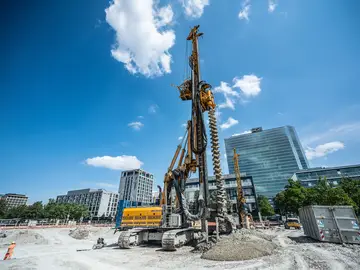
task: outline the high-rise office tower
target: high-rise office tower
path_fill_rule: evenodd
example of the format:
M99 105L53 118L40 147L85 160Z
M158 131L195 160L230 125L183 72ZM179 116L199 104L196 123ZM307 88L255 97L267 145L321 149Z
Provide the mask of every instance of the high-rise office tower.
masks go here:
M123 171L121 175L120 182L119 190L120 200L127 200L135 202L141 202L149 205L152 201L152 194L154 182L154 178L153 174L144 171L140 169L135 170Z
M233 148L236 148L236 152L240 154L239 161L240 171L252 176L257 194L265 195L269 198L273 197L285 187L289 178L297 171L308 168L308 162L294 127L290 126L286 126L265 130L261 128L252 128L251 133L234 136L225 139L225 143L229 173L234 174Z

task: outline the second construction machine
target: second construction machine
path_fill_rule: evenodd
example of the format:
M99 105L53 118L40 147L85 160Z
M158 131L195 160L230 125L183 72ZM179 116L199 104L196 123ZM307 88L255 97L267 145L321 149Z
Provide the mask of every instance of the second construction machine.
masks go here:
M187 124L187 128L182 141L178 146L165 176L163 190L161 194L160 207L154 207L154 213L151 212L151 207L146 207L147 214L141 214L141 208L137 210L136 217L131 217L131 208L124 212L123 220L133 219L134 228L120 232L118 243L121 248L126 248L150 242L161 242L163 250L173 250L190 242L199 242L208 240L208 222L217 220L220 233L230 233L234 226L227 214L226 203L226 195L223 183L220 162L220 155L217 126L215 114L215 104L210 85L204 81L200 80L200 73L198 43L198 37L204 35L198 31L199 26L194 26L186 39L192 43L192 51L188 61L191 71L190 78L185 80L178 88L182 101L191 101L191 117ZM209 197L206 150L208 144L204 116L204 112L208 112L214 174L216 178L216 203L217 209L209 210ZM185 190L185 184L191 173L198 172L199 186L199 194L196 212L190 211L184 194ZM201 228L193 226L196 221L201 221ZM175 190L175 196L172 196L171 190ZM215 216L209 213L216 212Z

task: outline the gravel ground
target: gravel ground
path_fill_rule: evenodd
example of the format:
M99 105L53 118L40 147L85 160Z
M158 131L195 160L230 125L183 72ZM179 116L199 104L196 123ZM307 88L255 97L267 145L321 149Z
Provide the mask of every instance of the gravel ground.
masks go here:
M215 270L226 269L292 269L360 269L360 246L341 245L313 242L303 236L301 231L269 230L263 231L277 247L271 255L255 259L240 261L217 261L201 259L201 254L192 252L192 247L184 247L174 252L162 252L159 247L138 247L128 250L120 250L115 245L98 250L77 252L78 249L90 249L99 237L103 237L108 244L117 242L118 233L114 235L112 230L108 228L92 228L88 239L78 240L69 236L69 229L45 229L32 231L40 235L46 240L46 244L35 244L31 243L19 244L15 248L13 260L7 261L0 261L0 269L24 270L35 269L45 270L52 269L90 270L94 269L128 269L133 270L140 269L144 270L149 269L211 269ZM0 256L4 255L6 251L6 246L0 246Z

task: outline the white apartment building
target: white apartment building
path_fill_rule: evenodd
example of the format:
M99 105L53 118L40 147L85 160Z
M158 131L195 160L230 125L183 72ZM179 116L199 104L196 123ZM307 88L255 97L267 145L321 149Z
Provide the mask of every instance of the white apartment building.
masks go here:
M156 202L159 198L160 192L158 191L152 191L152 203L156 203Z
M106 217L115 217L118 203L119 199L119 194L114 192L110 192L102 189L84 189L80 190L76 190L68 191L66 195L61 195L57 196L56 203L72 203L84 205L88 207L89 213L92 217L100 217L104 215Z
M6 201L6 206L9 208L17 207L22 205L26 205L28 198L26 195L10 193L4 195L0 198Z
M133 170L123 171L120 178L119 192L120 200L127 200L132 201L141 202L145 204L150 204L152 201L152 194L154 182L154 178L153 174L144 171L140 169Z

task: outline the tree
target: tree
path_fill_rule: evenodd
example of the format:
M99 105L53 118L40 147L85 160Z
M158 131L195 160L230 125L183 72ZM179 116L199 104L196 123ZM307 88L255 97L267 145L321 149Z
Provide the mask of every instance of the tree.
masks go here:
M25 216L27 219L36 219L43 218L44 216L44 208L41 201L37 202L36 202L32 205L27 207L26 211L24 212L26 213Z
M7 209L6 216L7 219L11 219L15 218L26 219L27 206L25 205L21 205L21 206L9 208Z
M259 197L258 195L258 203L260 210L262 216L271 216L275 214L273 207L271 205L268 200L265 196L260 195Z
M7 205L5 200L4 199L0 199L0 218L5 218L7 209Z
M57 203L53 200L50 199L48 204L43 206L42 202L36 202L32 205L28 206L24 205L17 207L7 209L3 215L3 217L8 218L33 219L37 219L46 218L51 220L54 219L66 219L66 218L78 220L82 217L85 218L89 215L87 206L75 204L65 203ZM5 208L1 207L0 212L0 218L1 216L1 210Z
M348 195L342 188L338 187L329 189L325 197L325 199L323 203L325 205L350 205L354 207L355 211L359 210L356 208L358 208L356 204Z
M352 183L346 180L338 187L332 187L328 182L326 178L320 178L316 186L311 188L306 188L301 186L300 182L289 179L289 184L285 188L285 190L277 194L275 198L275 204L277 208L279 208L282 213L289 213L287 212L298 214L298 209L304 206L311 205L350 205L354 207L355 211L359 211L359 205L353 200L358 198L356 194L360 194L360 187L356 184ZM355 190L359 187L359 193Z
M80 218L84 218L88 217L89 213L88 212L88 208L86 206L82 205L78 205L74 204L73 207L71 214L71 218L76 219L74 220L79 220Z
M50 219L60 219L60 213L58 208L59 204L56 204L55 201L51 200L49 200L48 205L47 203L44 207L44 217Z
M285 191L281 191L276 195L274 199L275 209L276 212L281 215L285 215L288 211L287 206L285 195Z
M306 200L307 196L307 192L306 188L302 187L300 183L300 182L290 179L288 180L289 184L286 186L285 193L285 198L287 205L287 210L290 212L298 214L298 209L301 208Z
M356 179L347 178L343 178L341 181L340 186L353 201L356 205L357 209L357 214L360 214L360 180Z
M48 201L47 205L50 204L56 204L56 200L52 198L51 197Z
M320 178L317 184L314 188L310 188L308 191L309 194L313 194L312 203L312 204L323 205L349 205L353 206L356 211L358 207L356 204L349 196L344 190L342 187L332 187L328 182L326 178L320 179L322 178ZM351 190L347 191L351 193Z

